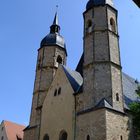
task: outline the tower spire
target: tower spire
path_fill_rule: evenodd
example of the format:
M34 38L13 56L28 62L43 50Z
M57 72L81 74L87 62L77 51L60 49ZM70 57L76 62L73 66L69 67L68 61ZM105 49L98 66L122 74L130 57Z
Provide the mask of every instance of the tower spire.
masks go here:
M58 19L58 5L56 5L56 11L53 23L53 25L58 25L59 24Z
M60 28L58 20L58 14L57 10L58 8L58 4L56 7L56 11L55 16L53 22L53 23L50 28L50 33L59 33L60 32Z

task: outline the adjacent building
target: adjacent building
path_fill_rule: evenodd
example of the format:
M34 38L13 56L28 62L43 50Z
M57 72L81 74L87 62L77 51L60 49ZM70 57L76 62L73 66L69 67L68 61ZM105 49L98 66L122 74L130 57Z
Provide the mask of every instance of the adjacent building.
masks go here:
M25 128L25 126L21 125L8 121L3 120L0 125L0 140L23 140L23 131Z

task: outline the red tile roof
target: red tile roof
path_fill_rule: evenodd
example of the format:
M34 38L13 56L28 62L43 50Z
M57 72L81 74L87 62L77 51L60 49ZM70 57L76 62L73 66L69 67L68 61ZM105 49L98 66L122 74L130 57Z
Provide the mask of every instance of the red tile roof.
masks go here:
M7 136L8 140L17 140L17 137L20 138L24 139L23 138L23 129L25 129L25 126L21 125L8 121L4 121L4 123L3 121L5 129Z

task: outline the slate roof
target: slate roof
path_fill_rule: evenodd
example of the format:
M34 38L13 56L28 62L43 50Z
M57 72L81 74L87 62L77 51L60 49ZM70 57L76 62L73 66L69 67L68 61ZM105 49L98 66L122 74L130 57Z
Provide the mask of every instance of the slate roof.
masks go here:
M140 1L138 0L133 0L139 8L140 8Z
M75 93L79 91L83 83L83 79L80 73L72 70L67 67L62 65L64 71L72 87L75 92Z
M123 88L124 98L124 107L127 109L129 109L129 105L133 102L140 101L140 99L139 99L137 94L136 93L136 89L137 91L138 84L135 79L124 73L123 72L122 77Z
M89 0L86 6L87 11L88 10L92 8L94 7L92 6L98 6L108 4L114 5L113 4L111 1L109 3L108 0Z
M96 108L100 108L104 107L112 109L112 107L104 97L95 107Z
M42 39L40 46L41 47L48 46L49 47L53 46L57 46L65 50L67 56L66 46L64 38L60 35L60 27L58 21L58 17L57 12L56 12L53 23L50 27L50 33Z
M5 121L5 119L2 123L4 124L4 129L5 129L8 140L18 140L18 138L21 139L23 139L23 128L24 130L25 126L21 125L8 121Z

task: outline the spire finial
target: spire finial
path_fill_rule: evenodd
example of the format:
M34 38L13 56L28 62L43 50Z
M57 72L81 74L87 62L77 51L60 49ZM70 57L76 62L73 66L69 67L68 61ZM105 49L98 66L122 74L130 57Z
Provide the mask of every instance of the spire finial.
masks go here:
M56 11L53 23L51 27L49 28L51 28L50 32L53 33L59 33L60 29L60 27L58 21L58 11L57 13L58 9L58 5L56 5Z
M56 5L56 13L58 13L58 7L60 6Z
M56 5L56 10L55 17L53 23L53 25L58 25L58 5Z

